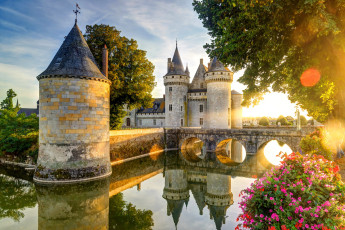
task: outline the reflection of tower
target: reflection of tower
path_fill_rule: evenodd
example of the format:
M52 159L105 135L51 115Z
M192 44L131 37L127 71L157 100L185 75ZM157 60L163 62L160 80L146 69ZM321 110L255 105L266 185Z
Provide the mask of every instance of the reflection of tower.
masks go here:
M189 171L188 174L188 184L191 191L199 209L199 214L202 215L203 215L203 209L205 206L205 194L207 189L206 187L206 183L207 173L203 172L195 171Z
M109 180L100 180L102 181L97 181L80 184L47 186L39 185L35 185L37 191L38 207L38 230L58 230L62 229L66 230L79 229L108 229L109 209Z
M189 193L187 179L187 173L183 170L177 169L169 170L165 171L165 186L163 192L163 198L167 200L167 216L173 215L172 216L176 227L180 216L182 212L183 204L188 205L189 197Z
M229 206L233 204L233 195L231 191L231 177L227 175L218 174L212 173L207 173L207 192L205 196L205 200L208 207L210 211L210 218L214 220L217 230L221 229L222 224L225 224L225 220L226 212Z
M246 154L244 150L243 152L243 147L241 143L239 141L235 140L229 140L228 144L226 146L226 152L230 159L235 162L237 163L241 163L244 161L245 155Z

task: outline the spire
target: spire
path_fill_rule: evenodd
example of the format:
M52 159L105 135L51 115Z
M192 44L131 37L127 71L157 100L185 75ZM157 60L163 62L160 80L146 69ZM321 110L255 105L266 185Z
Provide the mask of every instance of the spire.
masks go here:
M228 70L224 67L223 63L219 61L217 57L215 56L213 59L209 69L208 72L212 72L221 71L229 72L229 70Z
M55 76L64 77L90 77L102 79L108 81L106 77L102 74L97 66L96 62L77 24L75 24L65 39L63 43L51 62L45 71L40 74L37 78L39 80L42 78Z
M188 62L186 65L185 73L189 76L190 74L188 67Z
M18 99L17 97L16 108L19 108L19 104Z
M176 46L174 54L172 60L172 68L168 71L167 75L174 75L172 74L181 75L186 75L182 62L178 49L177 44L177 39L176 42Z

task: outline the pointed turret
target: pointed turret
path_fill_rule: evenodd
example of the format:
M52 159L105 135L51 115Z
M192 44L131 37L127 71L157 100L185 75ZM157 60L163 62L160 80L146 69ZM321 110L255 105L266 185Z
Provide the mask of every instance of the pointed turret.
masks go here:
M17 98L16 107L14 108L19 108L19 103Z
M208 72L222 71L226 72L230 72L230 70L228 70L228 69L224 67L223 63L219 61L217 57L214 57L212 61L209 69Z
M83 36L76 22L73 27L65 39L63 43L46 70L40 74L37 78L39 80L43 78L56 77L60 76L63 77L69 76L67 77L83 78L88 77L101 79L107 81L109 81L100 71L84 37Z
M185 72L189 77L190 75L190 73L188 67L188 63L186 66Z
M168 75L187 75L184 70L183 64L178 50L177 44L176 42L176 46L175 50L171 63L171 65L167 74Z
M205 77L205 73L207 72L207 68L203 63L203 59L200 59L200 63L192 81L191 86L190 84L190 89L201 89L206 88Z

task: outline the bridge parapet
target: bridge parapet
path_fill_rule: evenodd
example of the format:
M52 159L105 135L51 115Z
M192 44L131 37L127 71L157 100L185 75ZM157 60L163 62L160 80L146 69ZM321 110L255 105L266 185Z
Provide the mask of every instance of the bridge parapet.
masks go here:
M234 139L238 141L245 147L247 154L252 155L256 153L260 147L271 140L275 140L283 142L287 144L294 151L298 151L299 147L299 143L302 138L310 132L306 130L298 131L294 129L224 129L211 129L189 128L166 128L165 131L167 148L180 148L185 140L195 137L199 139L204 142L207 151L215 151L218 144L222 141L228 139Z

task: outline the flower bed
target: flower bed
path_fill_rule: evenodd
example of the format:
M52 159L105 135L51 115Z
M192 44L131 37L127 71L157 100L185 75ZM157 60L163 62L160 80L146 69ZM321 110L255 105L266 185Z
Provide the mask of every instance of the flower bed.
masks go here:
M326 160L323 156L315 155L309 155L303 156L293 153L289 155L284 155L282 164L272 169L261 178L256 180L251 186L241 192L242 199L240 203L240 207L243 213L239 215L237 220L243 222L238 225L236 229L257 229L264 230L269 229L273 230L300 229L345 229L345 196L344 198L345 187L338 173L339 168L334 162Z

